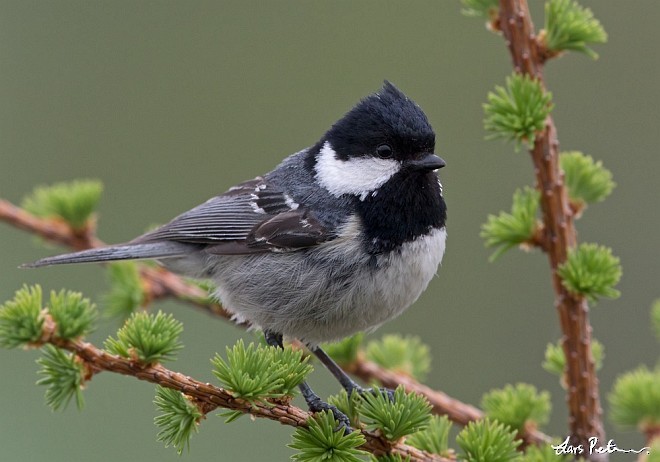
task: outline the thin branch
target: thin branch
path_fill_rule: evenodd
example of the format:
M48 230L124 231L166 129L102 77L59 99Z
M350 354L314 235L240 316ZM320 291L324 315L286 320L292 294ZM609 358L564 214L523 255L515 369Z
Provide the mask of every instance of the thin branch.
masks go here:
M141 278L145 287L145 291L147 303L156 300L171 297L184 301L206 312L211 315L219 317L246 328L248 325L240 324L232 320L232 315L228 312L218 303L209 302L208 297L208 293L199 287L184 280L184 279L162 267L152 267L141 265L139 269Z
M589 309L585 298L572 295L564 288L556 271L558 266L566 260L568 251L576 246L577 238L573 220L574 216L568 197L559 163L559 145L553 118L548 116L544 131L537 134L531 154L538 189L541 193L541 206L545 236L543 240L552 271L552 278L555 295L555 305L559 315L563 335L562 343L567 362L567 402L569 410L569 425L572 445L588 447L588 438L596 437L601 441L605 440L595 364L591 352L591 328L588 315ZM516 72L531 75L543 83L543 64L549 56L536 36L526 0L500 0L499 27L503 34L511 54ZM593 455L591 459L596 460L597 455Z
M201 382L190 377L166 368L160 364L146 365L108 353L87 342L80 341L64 340L52 335L47 335L46 342L73 353L85 363L86 369L95 372L107 371L122 374L178 391L192 398L202 412L206 414L220 407L245 413L257 417L277 421L284 425L296 427L306 427L310 413L292 405L279 402L249 402L235 398L226 390L208 383ZM400 454L403 458L410 457L410 461L431 462L451 462L452 460L435 455L401 443L391 443L372 432L362 431L367 441L361 448L378 456L390 452Z
M94 226L88 226L81 230L75 231L64 221L53 219L46 220L35 216L6 200L0 199L0 220L4 221L18 228L38 235L52 242L59 243L77 250L82 250L94 247L102 246L103 242L94 237Z

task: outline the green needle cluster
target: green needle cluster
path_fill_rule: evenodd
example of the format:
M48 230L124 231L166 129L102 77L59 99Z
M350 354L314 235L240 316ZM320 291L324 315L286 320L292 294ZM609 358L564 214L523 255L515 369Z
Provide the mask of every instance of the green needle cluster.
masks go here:
M44 319L42 308L42 288L38 285L29 287L25 285L16 292L13 299L6 302L0 307L0 346L7 348L14 348L32 343L38 342L42 335Z
M498 215L489 215L486 223L482 225L481 236L485 241L486 247L492 247L496 249L490 258L492 262L511 248L530 242L533 238L538 227L537 213L539 206L539 192L532 188L527 187L516 190L513 196L513 203L510 213L502 212Z
M165 442L166 447L171 445L175 447L178 453L181 454L184 448L189 448L190 439L193 433L197 433L199 420L204 416L197 406L184 396L181 392L167 388L157 386L154 402L157 409L160 413L153 421L160 430L157 437L159 441Z
M36 361L41 367L37 374L44 376L37 381L37 385L43 385L47 387L45 395L46 404L55 411L65 408L74 396L78 409L84 408L84 400L82 389L84 383L83 374L83 366L81 362L76 360L75 356L47 343L42 349L43 356Z
M346 390L342 389L337 395L328 396L328 403L335 406L348 417L352 427L355 428L360 428L360 420L359 409L361 398L358 393L351 393L350 398Z
M545 32L544 37L546 48L551 52L557 53L567 50L572 50L584 53L594 59L599 56L586 44L595 43L606 43L607 35L601 24L593 15L590 9L583 7L573 0L549 0L545 6Z
M103 188L102 183L96 180L75 180L67 183L59 183L49 186L44 186L36 188L31 195L25 198L22 203L22 207L35 215L45 218L58 218L66 222L74 229L83 229L94 212L100 199Z
M368 430L378 430L387 439L394 442L405 436L425 428L429 425L431 407L426 398L415 393L406 393L402 385L394 391L394 401L390 400L389 395L377 388L370 393L363 393L358 410L362 421Z
M312 370L312 366L308 362L308 357L303 357L303 352L287 347L283 349L251 343L246 348L241 338L232 348L226 347L226 360L217 354L212 360L214 368L213 373L233 396L249 401L262 401L268 398L277 398L287 395L293 395L296 388Z
M107 273L110 284L110 290L104 295L103 302L105 308L104 314L109 317L117 317L121 319L125 319L144 303L145 296L142 284L140 278L137 263L130 261L125 262L115 262L109 264Z
M292 460L300 462L362 462L368 453L357 448L366 442L365 438L357 431L347 434L342 431L336 431L338 424L331 412L322 412L315 415L308 420L308 428L298 427L294 433L293 440L289 447L298 451L292 456Z
M378 364L386 369L405 374L418 380L423 381L430 369L431 359L429 347L422 342L419 337L411 336L404 337L396 334L384 335L380 340L369 342L366 349L366 355L368 359Z
M357 355L362 345L364 337L364 333L359 333L357 334L346 338L338 342L324 344L323 347L324 351L329 355L340 365L345 366L351 364L357 359Z
M61 290L60 292L51 291L48 310L56 324L56 334L58 338L70 340L84 336L93 331L98 312L94 304L79 292Z
M612 173L602 165L601 161L595 162L593 158L578 151L560 153L560 165L565 175L565 182L568 192L570 200L576 204L581 208L588 204L599 202L609 196L616 185L612 180Z
M487 416L504 424L520 432L531 424L535 427L545 424L549 418L551 407L550 394L545 391L539 393L533 385L518 382L515 386L507 385L502 389L493 390L484 395L482 399L482 406Z
M488 93L487 102L484 106L485 118L484 122L486 130L491 132L490 138L502 138L516 142L516 146L526 141L529 146L533 145L536 133L542 131L545 127L545 121L553 107L551 93L546 92L539 81L527 75L514 74L506 78L506 87L496 86L495 91Z
M653 370L649 370L646 366L641 366L636 369L621 376L617 379L609 396L610 410L610 417L613 422L624 428L638 428L642 430L657 428L660 424L660 365Z
M446 415L440 416L434 415L429 422L428 427L424 429L412 434L406 439L406 443L411 445L419 449L432 453L444 456L449 455L448 438L452 423Z
M557 268L557 272L567 290L576 295L583 295L591 301L595 301L600 297L617 298L621 293L613 287L618 283L622 272L619 258L612 255L611 249L591 243L584 243L569 252L567 260Z
M75 340L92 331L97 315L96 307L80 293L68 291L51 292L48 308L42 308L42 288L38 285L29 287L25 286L17 291L13 299L8 301L0 307L0 345L7 348L14 348L20 346L35 346L44 342L46 316L50 315L55 329L49 333L59 340ZM62 409L75 397L78 408L82 408L84 404L82 389L84 383L83 364L75 355L66 352L50 344L45 344L42 349L43 356L36 361L41 367L38 373L42 376L36 383L47 387L45 395L46 404L54 410Z
M137 360L146 364L152 364L168 360L173 360L175 353L183 347L179 341L179 337L183 329L182 324L171 315L159 311L156 315L144 312L134 313L117 333L117 338L108 338L105 343L105 347L109 352L131 360Z
M83 297L81 293L64 290L59 292L51 291L50 296L49 306L44 309L42 291L40 285L30 286L25 285L15 293L14 298L4 303L0 308L0 346L7 348L14 348L31 344L37 344L42 340L45 317L49 313L55 323L55 336L64 340L72 340L90 333L94 328L94 323L97 317L97 312L93 303Z
M463 452L460 457L468 462L508 462L518 460L519 455L516 449L522 442L519 440L515 440L516 432L503 424L486 418L482 420L470 422L458 435L456 440Z

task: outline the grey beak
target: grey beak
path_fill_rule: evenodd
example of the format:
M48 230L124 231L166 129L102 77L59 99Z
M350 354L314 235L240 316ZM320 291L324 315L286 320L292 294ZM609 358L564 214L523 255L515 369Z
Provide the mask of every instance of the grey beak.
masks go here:
M408 161L407 164L415 169L424 170L436 170L445 167L446 163L443 159L432 153L426 153L417 159Z

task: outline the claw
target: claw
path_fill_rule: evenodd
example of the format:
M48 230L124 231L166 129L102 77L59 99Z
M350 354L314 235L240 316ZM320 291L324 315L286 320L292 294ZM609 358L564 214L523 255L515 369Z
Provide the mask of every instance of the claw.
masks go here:
M315 402L309 406L310 411L314 412L329 411L334 415L335 420L339 422L338 426L335 429L335 431L339 431L343 429L345 435L347 435L353 431L350 425L350 421L348 417L335 406L325 402L319 399L318 402Z
M350 434L353 430L351 427L349 418L336 407L324 401L315 393L313 391L306 382L302 382L299 387L304 398L311 412L315 412L328 411L332 412L334 417L339 423L338 427L334 430L337 431L343 429L345 434Z

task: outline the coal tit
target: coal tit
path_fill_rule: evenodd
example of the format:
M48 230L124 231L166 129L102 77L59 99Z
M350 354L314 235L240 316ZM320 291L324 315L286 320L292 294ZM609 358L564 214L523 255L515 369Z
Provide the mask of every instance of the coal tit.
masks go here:
M305 342L349 392L360 389L317 345L364 331L370 331L400 314L420 296L436 272L444 254L446 207L436 171L446 163L434 154L435 135L422 109L387 80L381 90L363 99L328 130L316 144L290 156L268 174L240 184L177 217L165 225L123 244L45 258L24 266L37 267L57 264L135 259L154 259L178 274L213 280L221 304L238 319L264 331L269 344L282 346L282 336ZM318 398L305 383L301 391L312 411L331 408L345 424L344 416Z

